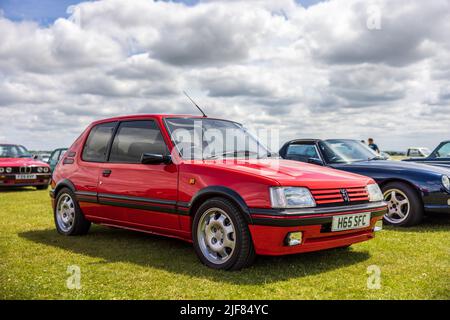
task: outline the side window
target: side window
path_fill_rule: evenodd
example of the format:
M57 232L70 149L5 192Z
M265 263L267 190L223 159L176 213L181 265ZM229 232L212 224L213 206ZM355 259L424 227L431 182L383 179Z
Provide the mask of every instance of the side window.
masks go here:
M109 142L112 136L116 123L112 122L113 123L105 123L97 125L90 130L89 136L87 140L83 149L82 158L84 161L97 162L102 162L106 160L106 155L108 147Z
M162 136L160 130L155 121L146 121L130 121L121 123L115 136L112 146L109 161L111 162L140 163L142 154L144 153L163 154L167 154L167 148Z
M415 149L411 149L409 153L410 156L420 156L419 152L417 152L419 151Z
M312 158L316 158L320 159L320 157L315 146L316 145L306 144L293 144L288 146L287 155L293 157L291 158L299 157Z
M436 155L439 158L446 158L450 157L450 143L446 143L437 150Z

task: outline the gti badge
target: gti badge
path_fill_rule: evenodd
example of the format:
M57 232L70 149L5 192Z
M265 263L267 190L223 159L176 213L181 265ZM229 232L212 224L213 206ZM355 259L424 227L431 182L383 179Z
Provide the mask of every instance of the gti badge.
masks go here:
M345 203L346 202L350 202L350 200L348 192L346 189L340 189L340 192Z

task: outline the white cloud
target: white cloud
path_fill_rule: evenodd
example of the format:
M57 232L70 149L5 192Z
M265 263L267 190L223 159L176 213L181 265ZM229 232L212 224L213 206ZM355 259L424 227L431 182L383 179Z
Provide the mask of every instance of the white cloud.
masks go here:
M450 118L450 39L447 33L450 28L450 0L438 0L431 2L399 0L331 0L305 8L292 0L274 1L204 1L194 6L162 1L138 0L130 1L108 0L82 3L71 8L72 16L67 19L59 19L49 26L41 26L32 22L14 22L0 16L0 139L4 141L21 143L31 148L50 148L69 145L87 124L93 120L121 114L138 113L197 113L181 93L186 90L196 97L210 115L238 120L255 128L276 128L281 130L281 140L303 137L345 137L361 139L373 136L384 149L404 149L410 144L432 147L441 140L448 138ZM380 30L372 30L366 26L371 6L380 9Z

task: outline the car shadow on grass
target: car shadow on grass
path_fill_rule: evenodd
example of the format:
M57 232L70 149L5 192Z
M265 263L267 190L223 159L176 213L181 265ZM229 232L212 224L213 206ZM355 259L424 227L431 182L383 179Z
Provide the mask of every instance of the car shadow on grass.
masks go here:
M65 237L58 234L54 229L36 230L19 233L19 237L41 244L58 248L68 252L101 259L103 261L91 263L108 263L125 262L147 267L155 268L173 273L182 274L195 278L238 284L252 285L269 283L304 277L322 273L362 262L370 258L369 252L355 251L351 248L343 249L337 249L279 257L272 257L258 256L254 265L238 272L219 271L203 266L196 256L191 244L178 240L148 234L98 226L94 226L88 235L80 237Z

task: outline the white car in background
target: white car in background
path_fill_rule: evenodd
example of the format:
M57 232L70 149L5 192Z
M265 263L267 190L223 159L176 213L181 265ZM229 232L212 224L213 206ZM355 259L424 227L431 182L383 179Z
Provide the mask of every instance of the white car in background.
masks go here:
M430 151L428 148L424 147L409 147L406 154L407 157L415 157L413 158L421 157L425 157L429 156L431 152Z

